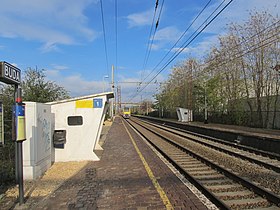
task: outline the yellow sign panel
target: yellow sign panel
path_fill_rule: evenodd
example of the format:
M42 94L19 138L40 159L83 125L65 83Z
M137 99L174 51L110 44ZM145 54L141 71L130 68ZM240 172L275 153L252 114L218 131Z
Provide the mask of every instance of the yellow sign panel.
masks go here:
M25 125L25 117L23 116L18 116L17 123L17 139L15 140L19 141L26 140Z
M77 101L76 102L76 108L93 108L93 100L79 100Z

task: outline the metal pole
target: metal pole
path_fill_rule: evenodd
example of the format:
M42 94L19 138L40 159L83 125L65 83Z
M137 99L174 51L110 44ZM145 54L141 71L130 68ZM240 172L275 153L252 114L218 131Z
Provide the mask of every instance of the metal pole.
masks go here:
M204 124L208 124L208 117L207 114L208 116L207 105L207 97L206 84L205 85L205 111L204 116L205 114Z
M23 177L23 156L22 141L16 141L17 153L17 164L16 164L18 168L17 170L18 174L17 179L18 177L19 191L19 205L22 205L24 202L24 194ZM17 94L16 103L22 103L21 88L17 88Z
M16 130L15 121L15 117L13 112L12 121L12 139L15 143L15 179L17 184L19 183L18 172L18 167L19 169L18 162L19 162L18 159L18 144L16 142L16 137L15 132L16 134L15 128ZM14 96L14 104L16 103L18 96L18 85L15 85Z
M114 94L114 65L112 65L112 91ZM114 99L112 99L111 112L111 116L113 121L114 113ZM114 97L116 97L115 95Z
M19 205L22 205L24 202L24 195L23 178L23 158L22 145L22 141L18 141L17 143L18 147L18 176L19 192Z

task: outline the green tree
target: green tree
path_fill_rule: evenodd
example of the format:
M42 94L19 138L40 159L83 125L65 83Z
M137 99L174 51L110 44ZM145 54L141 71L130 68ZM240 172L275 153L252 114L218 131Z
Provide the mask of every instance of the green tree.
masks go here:
M22 88L23 100L26 101L42 102L43 103L69 98L69 95L67 91L62 87L58 85L52 81L48 81L46 80L46 76L43 70L31 69L30 67L25 73L22 83Z

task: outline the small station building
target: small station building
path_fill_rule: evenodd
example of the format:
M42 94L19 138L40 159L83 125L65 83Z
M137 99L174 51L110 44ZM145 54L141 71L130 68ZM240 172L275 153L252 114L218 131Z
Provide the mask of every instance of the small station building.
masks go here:
M113 92L108 92L106 93L96 94L47 103L45 104L33 102L25 102L26 118L26 141L23 142L23 157L24 179L35 179L40 176L51 166L52 162L80 161L85 160L98 161L99 159L95 152L103 148L99 145L99 141L104 120L109 107L109 99L113 98L114 96Z

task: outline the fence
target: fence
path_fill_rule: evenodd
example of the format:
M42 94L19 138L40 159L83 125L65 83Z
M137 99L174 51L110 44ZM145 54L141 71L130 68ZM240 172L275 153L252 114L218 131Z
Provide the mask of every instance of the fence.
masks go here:
M272 112L274 111L268 111L270 112L265 111L261 112L261 116L259 113L255 111L251 112L247 111L236 111L234 112L229 112L225 113L217 112L209 112L208 115L208 122L212 123L225 124L244 126L251 127L265 128L278 129L280 128L280 111ZM196 113L194 119L197 121L204 121L200 119L204 119L204 114L200 113Z
M265 128L280 129L280 111L268 111L270 112L265 111L261 112L261 117L260 117L258 112L254 111L253 112L247 111L234 111L230 112L208 112L208 123L226 124L243 126ZM178 119L175 111L165 111L162 113L157 112L159 111L156 111L149 113L149 116L155 117L159 117L171 119ZM204 113L205 112L194 112L193 115L193 119L194 121L203 122L205 118Z

